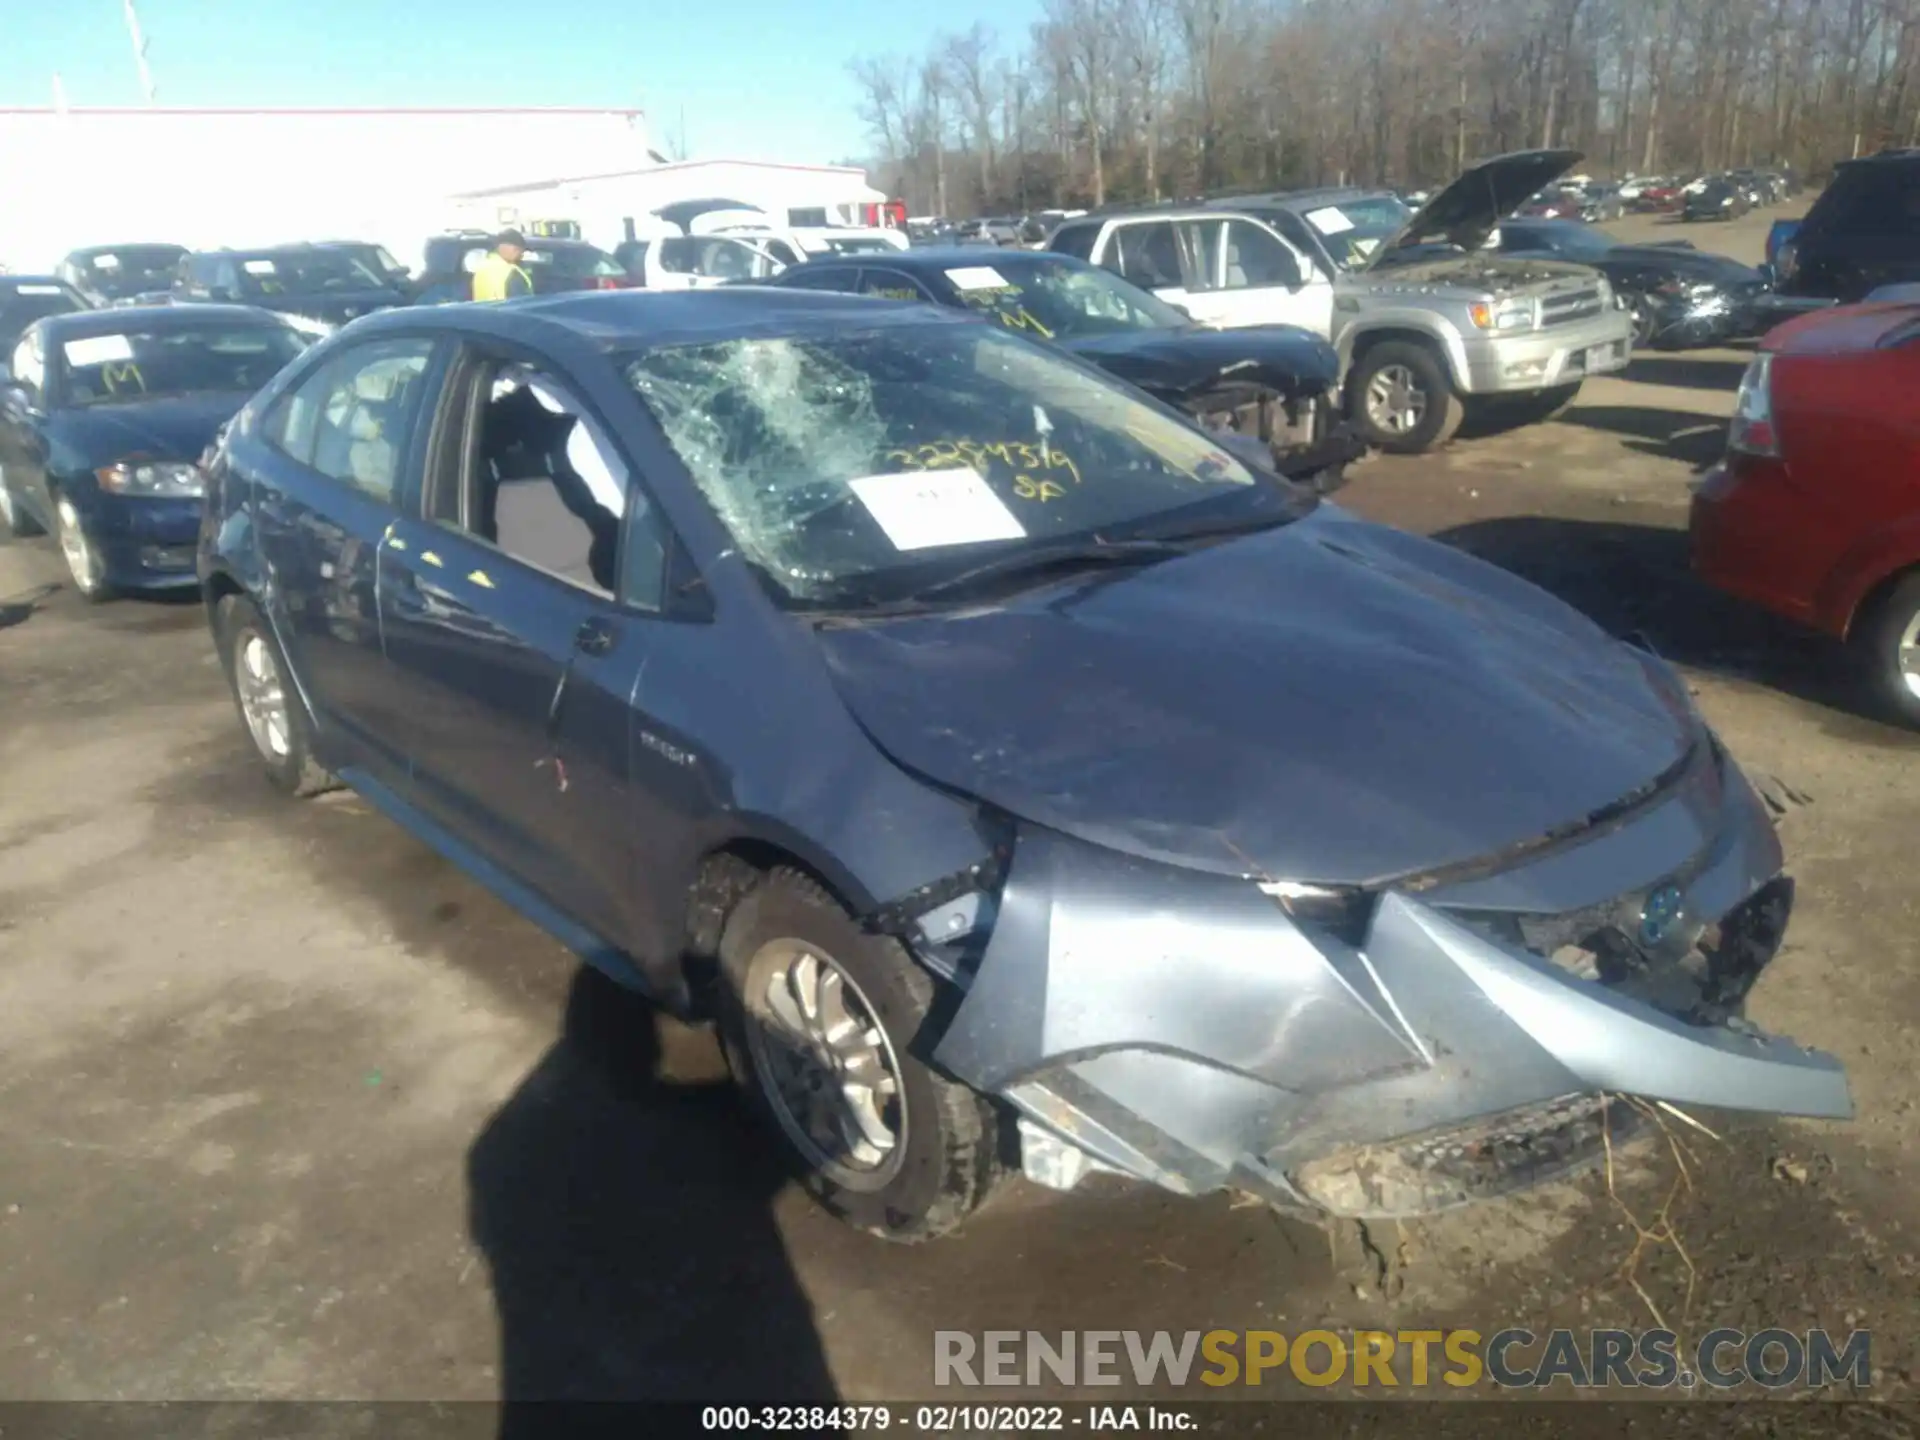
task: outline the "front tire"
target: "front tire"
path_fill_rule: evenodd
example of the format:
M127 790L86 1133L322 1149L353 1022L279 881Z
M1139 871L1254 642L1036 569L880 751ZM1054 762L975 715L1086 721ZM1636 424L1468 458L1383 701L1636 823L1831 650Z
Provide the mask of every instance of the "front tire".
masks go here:
M74 587L85 601L97 604L117 598L117 592L107 583L104 561L78 512L69 499L59 496L55 501L57 541Z
M1355 366L1348 385L1349 413L1353 424L1368 443L1391 453L1414 454L1436 449L1454 436L1464 416L1464 408L1439 357L1423 345L1405 342L1385 342L1371 348Z
M240 716L261 760L269 782L285 794L303 798L336 788L339 782L313 759L311 731L303 708L289 678L291 673L269 626L251 601L239 595L227 595L219 601L213 622L224 665Z
M918 1053L935 997L934 982L895 939L865 931L820 885L798 871L776 869L742 898L726 922L720 942L720 1027L731 1070L804 1185L827 1209L858 1229L898 1242L922 1241L951 1231L987 1198L1000 1174L1000 1115L985 1097L933 1070Z
M1912 728L1920 729L1920 571L1904 577L1877 603L1851 636L1856 661L1879 707L1886 715Z

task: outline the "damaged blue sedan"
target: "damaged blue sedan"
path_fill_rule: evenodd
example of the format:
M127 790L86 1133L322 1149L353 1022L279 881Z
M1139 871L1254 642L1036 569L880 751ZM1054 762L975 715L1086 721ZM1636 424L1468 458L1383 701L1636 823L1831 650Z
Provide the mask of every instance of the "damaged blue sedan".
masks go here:
M1441 545L1362 521L1240 458L1184 415L1071 355L957 312L804 291L729 287L681 294L588 294L370 316L310 350L242 410L211 462L198 571L241 717L270 779L291 794L347 783L606 971L679 1013L717 1018L741 1086L809 1188L852 1225L902 1241L951 1229L1014 1167L1055 1188L1105 1170L1192 1195L1231 1187L1295 1212L1416 1215L1502 1193L1584 1161L1644 1102L1845 1118L1851 1101L1839 1064L1747 1022L1744 998L1779 946L1794 896L1769 816L1670 668L1518 579Z

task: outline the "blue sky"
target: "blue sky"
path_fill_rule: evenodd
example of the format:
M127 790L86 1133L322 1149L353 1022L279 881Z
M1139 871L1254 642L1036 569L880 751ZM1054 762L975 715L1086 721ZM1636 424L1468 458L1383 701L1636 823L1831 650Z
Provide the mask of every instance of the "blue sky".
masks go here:
M706 0L519 0L136 0L161 104L217 106L579 105L644 108L659 149L678 128L683 108L691 154L824 162L867 152L845 63L855 53L920 53L938 32L984 21L1009 42L1021 41L1038 7L1030 0L978 0L961 8L886 0ZM0 28L0 105L49 105L56 70L73 105L140 104L139 82L119 0L18 0Z

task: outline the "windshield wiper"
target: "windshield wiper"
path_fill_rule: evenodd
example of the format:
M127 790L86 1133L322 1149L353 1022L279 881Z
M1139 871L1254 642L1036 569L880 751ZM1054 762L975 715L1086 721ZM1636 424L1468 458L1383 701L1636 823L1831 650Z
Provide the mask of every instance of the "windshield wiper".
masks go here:
M1190 548L1182 539L1135 539L1107 541L1098 539L1029 548L1002 555L913 590L911 600L919 602L963 592L987 580L1025 576L1036 577L1082 569L1149 565L1187 553Z

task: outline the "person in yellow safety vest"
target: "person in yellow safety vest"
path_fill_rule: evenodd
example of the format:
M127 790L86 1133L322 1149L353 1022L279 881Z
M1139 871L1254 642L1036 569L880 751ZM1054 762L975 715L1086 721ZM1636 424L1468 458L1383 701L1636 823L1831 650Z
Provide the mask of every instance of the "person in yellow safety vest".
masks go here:
M508 230L496 236L493 249L472 274L472 298L476 301L496 301L533 294L533 287L530 275L520 263L525 251L524 237L518 231Z

